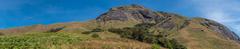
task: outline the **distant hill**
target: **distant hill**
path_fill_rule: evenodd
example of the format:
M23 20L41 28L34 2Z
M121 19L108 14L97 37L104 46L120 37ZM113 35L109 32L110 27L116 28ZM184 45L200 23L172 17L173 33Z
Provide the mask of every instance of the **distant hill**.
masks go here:
M16 48L35 48L39 49L43 48L56 49L60 48L67 49L75 49L79 48L84 49L84 48L89 49L112 49L116 48L125 49L178 49L240 49L240 38L233 32L223 25L215 21L204 18L188 18L184 16L178 14L165 12L161 11L155 11L151 10L139 5L128 5L126 6L122 6L111 8L108 12L104 13L98 17L94 20L89 21L85 22L78 22L60 23L48 25L39 25L27 26L15 28L0 30L0 48L9 48L7 49ZM33 40L37 42L31 42L34 43L42 43L40 44L35 44L38 46L29 46L33 44L30 44L20 45ZM11 42L16 43L14 44L4 44L4 42ZM47 43L48 40L51 43ZM32 39L30 40L28 41L28 39ZM23 42L16 42L21 41Z

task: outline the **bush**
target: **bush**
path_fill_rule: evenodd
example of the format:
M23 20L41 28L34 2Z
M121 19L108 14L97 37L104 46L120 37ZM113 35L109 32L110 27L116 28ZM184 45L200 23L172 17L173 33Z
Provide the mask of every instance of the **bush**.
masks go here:
M144 29L150 28L156 24L153 23L142 23L140 24L135 25L135 27L145 28Z
M99 36L99 35L95 33L96 34L92 34L93 39L94 38L98 38Z
M82 34L90 34L92 32L88 31L84 31L86 32L82 32Z
M99 28L96 28L91 31L92 32L102 32L103 30Z
M51 29L48 31L46 32L57 32L64 29L66 27L58 27L60 28L55 28Z
M160 45L157 44L153 44L152 47L152 49L160 49Z
M164 47L171 49L188 49L177 41L178 40L172 39L162 38L157 40L159 41L157 43Z
M173 39L171 40L170 41L171 45L173 49L188 49L186 47L182 45L178 42L176 41L178 40Z
M83 34L90 34L94 32L102 32L103 30L99 28L95 28L97 29L94 29L90 31L87 31L81 33Z

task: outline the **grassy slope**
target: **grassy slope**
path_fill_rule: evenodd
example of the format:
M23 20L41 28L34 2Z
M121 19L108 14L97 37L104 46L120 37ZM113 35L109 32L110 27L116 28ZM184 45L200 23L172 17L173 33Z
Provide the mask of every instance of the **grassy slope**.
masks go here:
M84 49L110 49L117 48L126 49L130 48L137 49L141 48L142 49L149 49L151 48L151 44L144 43L137 41L129 39L124 38L120 38L119 35L112 33L104 31L105 32L94 32L94 34L97 34L100 36L96 38L93 38L92 36L93 34L82 34L82 32L92 30L92 29L97 27L96 23L93 21L90 22L82 23L64 23L49 25L49 28L52 28L62 26L66 26L66 28L58 32L52 33L54 32L47 32L49 33L43 32L30 32L24 33L12 34L4 35L0 36L0 48L13 49L13 48L20 49L36 49L34 48L41 49L79 49L77 48Z
M88 34L74 33L61 33L63 32L55 33L41 33L39 32L37 33L30 32L28 33L18 35L4 36L0 36L0 48L15 49L13 48L20 49L36 49L34 48L41 49L70 49L74 48L75 49L79 48L93 49L104 49L121 48L125 48L123 49L130 48L135 48L133 49L142 48L151 48L151 45L149 44L144 43L128 39L120 38L116 35L111 33L107 33L101 32L98 33L100 37L98 38L94 38L93 39L92 34L86 35Z
M186 27L179 31L180 33L177 38L178 40L182 42L186 45L187 45L188 48L195 49L236 49L240 48L240 45L237 43L231 40L228 40L223 38L215 32L197 23L197 22L201 21L197 19L193 19L192 22L191 20L189 26Z

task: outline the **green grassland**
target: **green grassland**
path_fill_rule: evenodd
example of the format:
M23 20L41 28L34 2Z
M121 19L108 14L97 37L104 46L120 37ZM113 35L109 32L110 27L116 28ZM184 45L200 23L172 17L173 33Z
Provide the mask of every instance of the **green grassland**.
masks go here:
M27 34L18 35L4 36L0 36L0 48L7 49L44 49L51 48L55 49L56 47L56 49L61 48L62 45L69 45L77 43L80 41L86 40L90 38L91 37L88 37L84 35L77 35L66 33L25 33Z
M140 49L138 48L144 49L148 49L152 47L151 44L143 43L138 41L122 38L118 37L118 35L113 33L107 32L90 32L90 34L76 33L57 32L56 32L29 32L27 33L15 35L4 35L0 36L0 48L3 49L115 49L113 48L127 49L131 48L132 49Z

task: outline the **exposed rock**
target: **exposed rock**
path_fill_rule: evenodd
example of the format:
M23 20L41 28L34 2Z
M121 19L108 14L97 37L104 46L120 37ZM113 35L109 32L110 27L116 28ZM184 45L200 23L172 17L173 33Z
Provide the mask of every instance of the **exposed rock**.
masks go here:
M113 8L106 13L102 14L101 16L97 18L97 21L104 22L112 20L127 21L131 19L138 20L136 21L143 22L147 22L154 21L154 19L159 17L156 13L150 10L144 8L144 7L137 5L132 5L128 6L125 6Z
M225 26L212 20L204 19L204 21L200 22L200 24L205 26L210 29L217 32L230 39L233 40L240 42L240 40L239 36L234 33L234 32L230 30Z
M125 22L134 21L142 23L155 23L158 25L155 27L160 27L164 29L171 29L175 27L176 27L177 23L176 25L173 21L172 23L173 20L173 17L175 17L174 19L180 19L178 18L179 16L179 15L171 13L163 12L157 12L149 10L141 6L137 5L131 5L129 6L123 6L110 9L109 11L103 14L96 19L97 21L101 23L102 22L106 23L104 22L114 21L120 21ZM117 22L112 22L115 23ZM115 26L117 26L116 24Z
M169 21L170 19L163 21L162 23L158 23L157 26L162 28L165 29L171 30L172 29L176 26L173 22Z

